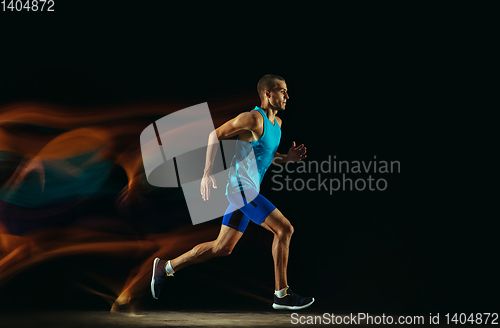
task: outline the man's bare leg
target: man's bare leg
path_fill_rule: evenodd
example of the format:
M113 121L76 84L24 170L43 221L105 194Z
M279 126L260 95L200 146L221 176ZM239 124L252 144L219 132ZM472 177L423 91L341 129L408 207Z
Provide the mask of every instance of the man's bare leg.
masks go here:
M203 262L217 256L225 256L229 255L243 234L243 233L222 224L218 238L215 240L199 244L187 252L170 261L170 264L175 272L189 265L197 263Z
M280 290L288 286L287 279L287 269L289 250L290 241L294 230L291 224L278 209L274 209L261 225L261 226L274 233L274 238L272 246L272 253L274 261L275 279L275 290Z
M272 252L274 260L275 276L275 290L273 308L279 310L300 310L308 307L316 301L311 297L303 297L295 293L288 287L287 276L287 267L290 241L294 230L293 227L278 209L274 209L271 213L264 221L261 226L274 233L274 238L272 248Z
M170 261L170 265L174 271L176 271L191 264L202 262L214 257L219 256L229 255L232 251L234 247L241 237L243 233L222 224L218 238L216 240L199 244L189 251ZM168 266L168 261L156 258L153 263L153 272L151 282L151 290L153 298L158 299L159 297L162 286L168 278L167 277L173 274Z

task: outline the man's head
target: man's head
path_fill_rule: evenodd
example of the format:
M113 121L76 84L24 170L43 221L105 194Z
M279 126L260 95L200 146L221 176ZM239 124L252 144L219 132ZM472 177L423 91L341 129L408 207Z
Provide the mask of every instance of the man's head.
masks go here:
M284 110L286 105L286 101L289 99L287 91L287 86L284 79L280 76L268 74L262 77L259 82L257 88L259 95L261 99L261 107L264 108L270 107L273 109Z

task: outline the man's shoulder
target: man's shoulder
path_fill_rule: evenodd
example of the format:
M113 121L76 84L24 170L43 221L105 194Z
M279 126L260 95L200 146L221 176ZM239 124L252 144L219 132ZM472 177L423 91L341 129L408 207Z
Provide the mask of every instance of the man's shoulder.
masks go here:
M257 111L253 110L245 112L244 112L238 115L235 122L239 125L247 127L248 129L252 129L258 126L262 126L263 122L263 118L261 114Z
M262 124L263 122L263 116L256 110L250 110L252 111L245 112L240 114L240 117L244 118L246 120L254 124Z
M249 112L255 120L262 120L263 118L262 114L258 111L256 110L253 110L249 111Z

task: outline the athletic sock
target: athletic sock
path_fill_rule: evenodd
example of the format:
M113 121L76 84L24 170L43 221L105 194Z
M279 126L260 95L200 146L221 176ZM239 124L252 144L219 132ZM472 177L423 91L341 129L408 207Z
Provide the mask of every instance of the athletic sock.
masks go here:
M290 287L288 286L278 291L275 291L275 295L280 298L284 297L286 294L286 289Z
M165 270L168 274L173 275L175 272L172 267L169 259L165 265Z

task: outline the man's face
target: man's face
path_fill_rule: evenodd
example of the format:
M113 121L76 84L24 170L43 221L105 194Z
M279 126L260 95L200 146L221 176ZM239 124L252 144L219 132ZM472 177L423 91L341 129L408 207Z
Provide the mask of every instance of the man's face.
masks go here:
M287 86L285 82L283 81L278 80L277 86L271 91L269 93L270 96L269 101L270 105L276 109L281 110L285 110L286 103L289 98L287 91Z

